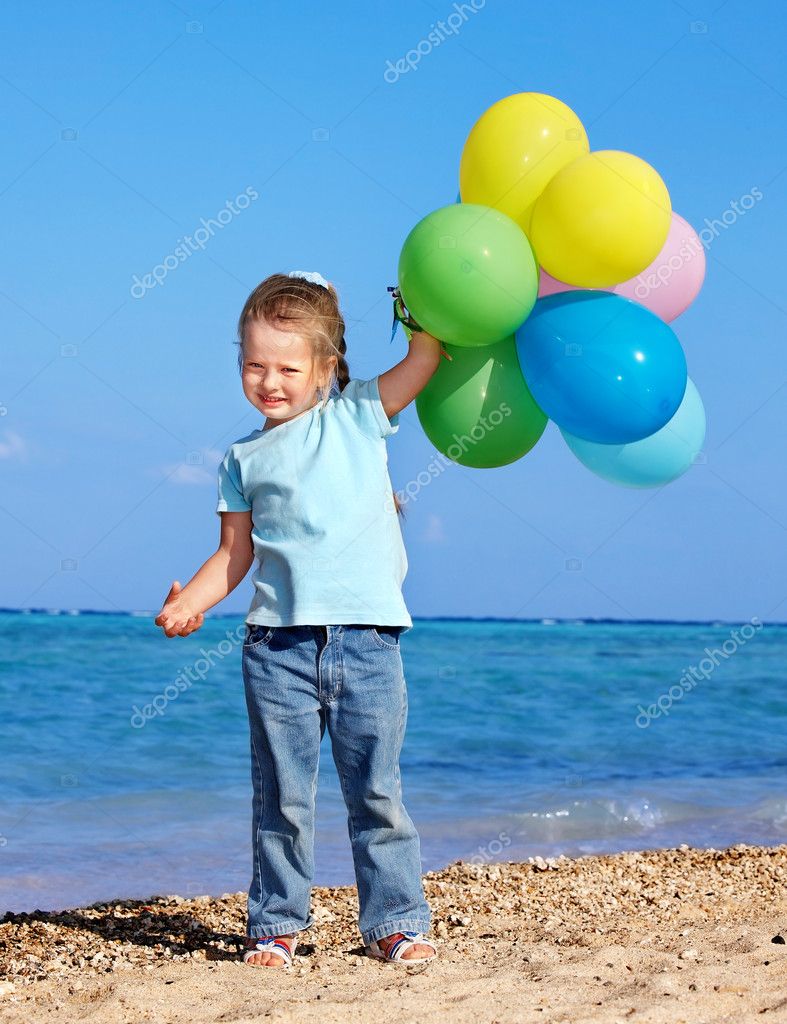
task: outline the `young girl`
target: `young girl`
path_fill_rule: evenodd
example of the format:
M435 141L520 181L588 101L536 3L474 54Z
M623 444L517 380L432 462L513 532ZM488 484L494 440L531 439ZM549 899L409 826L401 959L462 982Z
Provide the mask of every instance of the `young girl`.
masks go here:
M398 413L422 390L440 363L441 343L421 329L412 334L405 359L371 380L350 380L342 318L335 289L317 273L294 272L269 276L249 295L239 319L239 365L245 397L266 416L265 424L229 446L219 469L217 513L222 517L220 547L183 589L176 580L156 621L168 636L187 636L202 625L204 613L234 590L258 557L242 652L242 669L249 720L253 795L253 876L249 893L245 963L263 966L291 966L299 932L312 926L310 899L313 870L314 817L320 743L327 725L346 807L359 901L358 923L367 955L393 963L435 959L435 944L424 939L432 918L422 889L419 835L403 804L399 764L408 706L399 635L413 626L401 592L407 561L387 464L386 438L399 430Z

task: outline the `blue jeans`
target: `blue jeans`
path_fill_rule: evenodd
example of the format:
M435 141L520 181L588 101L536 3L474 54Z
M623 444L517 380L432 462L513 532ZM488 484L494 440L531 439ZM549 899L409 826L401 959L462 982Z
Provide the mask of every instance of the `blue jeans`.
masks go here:
M399 761L407 717L408 701L399 642L404 626L334 625L263 626L247 624L242 657L243 676L249 717L253 791L253 877L249 892L247 935L255 937L299 932L313 926L310 898L313 875L314 821L320 745L327 724L345 804L359 900L358 926L365 944L404 929L427 932L432 918L422 888L419 834L403 805Z

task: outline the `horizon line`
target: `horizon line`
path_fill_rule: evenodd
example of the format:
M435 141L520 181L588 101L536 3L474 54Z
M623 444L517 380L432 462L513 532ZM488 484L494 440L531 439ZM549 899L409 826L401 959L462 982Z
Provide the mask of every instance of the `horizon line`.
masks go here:
M738 619L672 619L640 618L620 619L605 617L570 617L542 616L527 618L492 616L438 616L411 616L414 622L483 622L548 624L588 624L592 625L609 624L640 625L737 625L742 622ZM117 616L141 618L154 616L159 613L154 610L115 610L60 608L44 607L16 608L0 606L0 614L39 615L75 617L96 615ZM233 619L244 616L248 613L223 613L213 614L207 612L204 619ZM770 626L786 626L787 622L778 620L763 620Z

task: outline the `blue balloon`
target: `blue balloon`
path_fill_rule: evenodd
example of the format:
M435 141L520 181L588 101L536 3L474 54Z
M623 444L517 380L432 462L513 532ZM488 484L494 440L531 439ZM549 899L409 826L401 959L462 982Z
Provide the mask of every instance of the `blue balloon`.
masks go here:
M552 295L537 301L533 311L516 332L516 343L521 369L536 403L562 429L579 438L603 444L627 444L648 437L668 423L680 405L686 389L687 365L680 342L671 327L639 303L609 292L578 290Z
M702 450L706 429L706 418L702 400L692 380L688 377L684 398L675 414L665 426L651 436L629 444L600 444L584 440L561 430L563 437L571 451L587 468L600 477L614 483L629 487L642 488L661 486L675 479L688 470Z

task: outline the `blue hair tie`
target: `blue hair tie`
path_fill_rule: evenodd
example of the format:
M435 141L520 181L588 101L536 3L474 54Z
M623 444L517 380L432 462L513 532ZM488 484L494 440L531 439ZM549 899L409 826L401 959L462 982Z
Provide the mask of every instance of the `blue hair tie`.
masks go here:
M329 284L318 272L292 271L286 276L293 278L300 278L323 287L329 290Z

